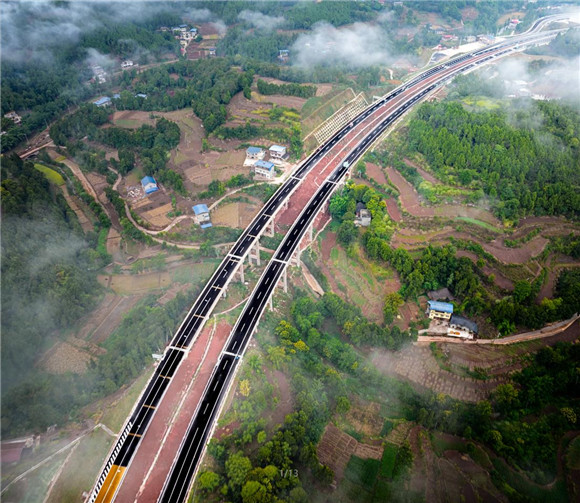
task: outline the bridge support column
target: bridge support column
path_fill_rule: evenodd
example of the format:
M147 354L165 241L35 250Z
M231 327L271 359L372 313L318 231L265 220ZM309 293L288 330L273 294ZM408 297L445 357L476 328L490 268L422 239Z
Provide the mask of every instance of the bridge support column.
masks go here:
M288 264L296 266L300 268L301 266L301 255L302 251L300 248L300 244L292 255Z
M274 222L275 218L275 214L267 225L265 230L264 231L264 235L270 237L274 237L275 233L275 224Z
M311 244L313 240L313 233L314 221L309 225L308 232L308 239Z
M287 268L284 268L283 275L282 273L282 277L279 281L278 286L281 286L283 289L285 294L286 293L288 292L288 283L287 272Z
M238 270L239 278L240 276L240 281L241 283L245 283L244 266L244 261L242 261Z
M253 245L248 254L248 259L251 264L253 258L254 261L255 259L256 265L260 266L261 265L260 256L260 251L259 240L256 240L255 244Z
M270 295L268 303L270 311L273 311L273 297L274 296Z

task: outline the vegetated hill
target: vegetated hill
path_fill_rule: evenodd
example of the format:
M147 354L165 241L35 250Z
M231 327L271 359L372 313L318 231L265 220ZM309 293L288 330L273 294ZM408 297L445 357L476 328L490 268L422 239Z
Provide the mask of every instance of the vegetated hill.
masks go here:
M75 216L58 190L52 190L44 175L29 162L24 162L15 156L2 159L2 305L2 375L3 391L23 381L33 370L34 361L46 346L47 340L52 331L71 326L91 308L100 290L94 272L101 264L101 258L93 251L84 237Z
M452 181L475 188L480 188L495 201L494 209L497 216L503 219L513 220L528 215L560 215L575 217L580 216L580 113L570 106L553 102L531 102L520 108L513 107L507 112L469 112L458 103L427 103L422 105L410 123L408 132L409 148L415 149L425 155L432 168L443 181ZM541 126L536 126L538 117L542 120ZM511 125L510 120L516 121L517 126Z

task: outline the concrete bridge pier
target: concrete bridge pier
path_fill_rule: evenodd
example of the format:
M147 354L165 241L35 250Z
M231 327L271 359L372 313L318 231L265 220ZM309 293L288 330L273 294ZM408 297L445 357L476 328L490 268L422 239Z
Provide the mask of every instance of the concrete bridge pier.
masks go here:
M264 235L270 237L274 237L275 233L275 224L274 219L275 221L275 216L274 216L267 225L264 231Z
M248 255L248 259L250 264L253 260L255 260L257 266L261 266L260 255L260 250L259 239L257 239L250 249Z

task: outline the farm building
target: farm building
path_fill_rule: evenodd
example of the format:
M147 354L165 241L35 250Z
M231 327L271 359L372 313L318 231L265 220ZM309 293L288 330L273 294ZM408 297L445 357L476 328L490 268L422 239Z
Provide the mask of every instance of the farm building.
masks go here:
M255 147L251 146L246 149L246 155L247 159L252 159L261 160L263 159L265 155L265 151L259 147Z
M274 178L275 174L274 164L271 162L262 160L258 160L254 165L254 170L256 174L268 178Z
M132 60L126 60L121 63L121 67L124 68L132 67L134 64Z
M98 107L106 107L110 105L111 105L111 98L107 96L100 98L92 103Z
M203 204L199 204L192 207L193 212L194 211L196 223L200 225L202 229L204 229L212 226L210 219L210 214L207 205Z
M448 335L461 338L472 339L477 335L478 331L478 327L476 323L470 320L456 315L452 315L449 324Z
M141 93L139 93L134 96L140 98L144 99L147 99L147 94Z
M277 145L272 145L269 149L269 155L271 159L283 159L286 155L286 147Z
M146 194L150 194L159 190L158 187L156 180L152 177L150 176L146 176L141 180L141 184L145 193Z
M434 301L428 301L428 307L427 314L430 319L434 319L437 318L446 320L450 319L453 313L453 305L449 303Z

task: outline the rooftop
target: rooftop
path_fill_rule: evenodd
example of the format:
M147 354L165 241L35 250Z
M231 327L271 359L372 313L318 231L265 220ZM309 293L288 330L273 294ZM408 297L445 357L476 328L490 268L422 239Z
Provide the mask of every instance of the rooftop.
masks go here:
M270 151L279 152L284 152L286 151L286 147L277 145L272 145L269 149Z
M460 317L462 316L453 315L450 320L450 324L458 325L463 327L475 333L478 333L478 327L476 323L466 318Z
M249 154L257 154L263 151L262 150L260 147L259 147L249 146L246 151Z
M99 98L100 99L94 101L93 104L98 105L96 106L101 105L107 103L111 101L111 98L106 96L105 97Z
M253 167L266 169L271 171L274 167L274 164L268 161L260 160L259 160L253 165L255 166Z
M196 215L198 215L204 213L209 213L209 210L206 204L199 204L194 206L193 205L192 209Z
M433 301L428 301L429 309L441 312L449 313L453 313L454 306L452 304L443 302Z
M149 176L145 176L143 179L142 177L141 184L144 186L151 183L156 184L156 181L153 177Z

